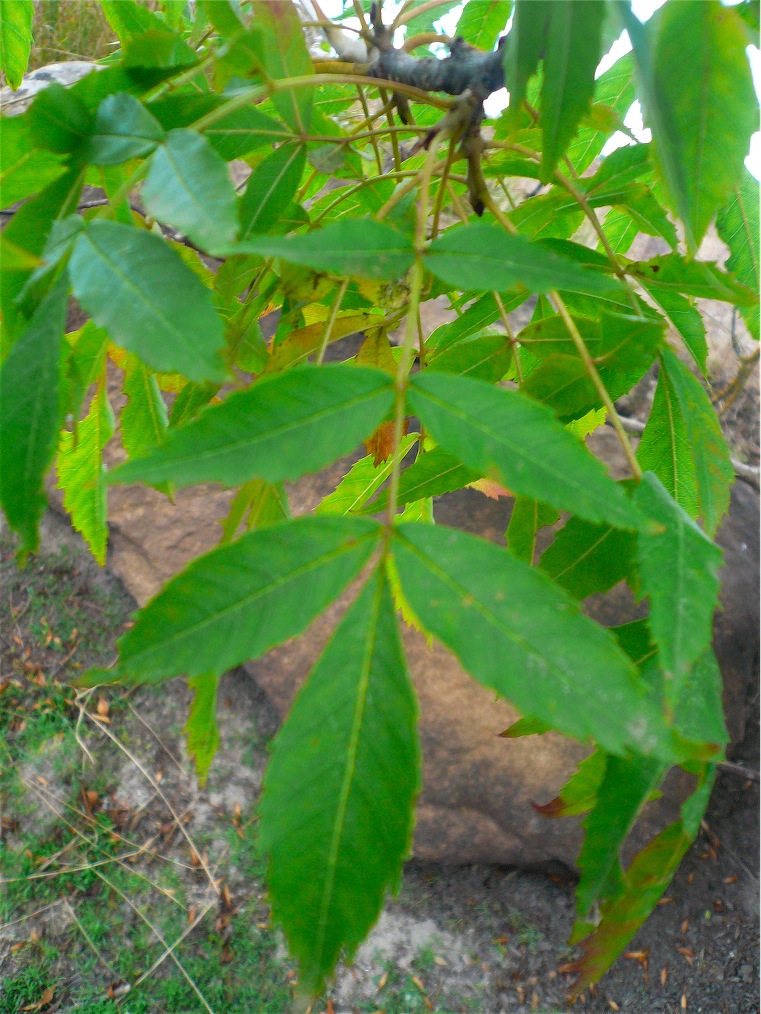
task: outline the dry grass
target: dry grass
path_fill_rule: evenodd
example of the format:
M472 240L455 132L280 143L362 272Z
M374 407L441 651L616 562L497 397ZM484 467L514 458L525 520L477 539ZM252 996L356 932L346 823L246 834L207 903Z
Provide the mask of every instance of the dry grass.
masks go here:
M98 0L36 0L33 27L34 42L29 66L30 70L53 63L71 60L100 60L114 50L112 44L116 40L116 35L108 23Z

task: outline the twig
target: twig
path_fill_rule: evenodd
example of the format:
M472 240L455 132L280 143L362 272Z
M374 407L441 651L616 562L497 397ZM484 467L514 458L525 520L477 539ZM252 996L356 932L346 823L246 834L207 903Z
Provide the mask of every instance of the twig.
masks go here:
M215 1014L194 981L182 964L173 952L173 945L169 945L161 933L144 914L132 901L128 896L96 869L95 874L125 901L150 929L165 949L198 997L209 1014Z
M758 874L751 869L746 863L741 856L737 854L734 850L721 841L705 820L701 819L701 827L708 837L710 842L712 840L718 847L722 849L738 863L750 878L758 882Z
M758 360L760 351L757 347L749 356L740 359L740 366L736 375L722 390L716 393L712 399L712 404L724 403L719 411L722 415L726 413L742 391Z
M322 364L334 327L336 319L347 290L349 283L349 279L344 279L340 286L325 327L317 359L316 361L318 365Z
M32 912L4 924L0 927L3 931L8 929L13 926L34 918L51 909L57 907L66 899L60 898L55 901ZM3 879L3 883L9 883L13 880L7 879ZM28 879L26 877L18 879Z
M190 848L198 857L201 865L210 882L214 887L215 881L202 854L199 853L174 808L155 780L151 776L139 760L106 726L96 723L98 727L128 757L143 775L161 799L174 819L180 831ZM90 713L85 711L88 718L95 723L96 721Z
M218 903L216 899L207 905L197 918L191 922L183 932L156 960L153 964L136 979L131 988L134 989L158 968L168 956L172 956L174 950L203 920L211 909Z
M745 779L757 783L761 782L761 776L759 772L739 764L732 762L725 761L717 763L717 769L721 772Z
M121 977L117 971L113 968L99 951L79 920L67 899L61 899L69 914L75 923L99 961L107 970L115 981L120 981Z

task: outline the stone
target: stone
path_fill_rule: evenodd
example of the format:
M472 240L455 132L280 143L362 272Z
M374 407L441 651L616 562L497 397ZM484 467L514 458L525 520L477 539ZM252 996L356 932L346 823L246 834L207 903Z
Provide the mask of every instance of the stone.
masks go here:
M452 863L492 862L531 867L556 862L573 867L582 838L578 820L549 820L537 814L530 804L550 801L588 750L554 733L509 741L498 735L519 716L515 709L472 680L447 651L406 627L403 640L419 701L424 767L414 843L415 858ZM231 493L210 486L178 491L174 503L153 490L140 487L114 487L109 491L110 535L108 565L142 606L183 565L219 542L218 520L225 516ZM742 736L745 695L758 666L758 497L752 488L739 481L733 489L731 510L718 538L725 550L721 612L717 613L715 644L724 676L728 724L736 742ZM305 635L244 666L281 719L347 605L348 594L314 622ZM495 502L470 489L438 499L434 510L438 520L500 542L513 504L507 497ZM677 816L678 806L691 787L689 777L676 770L664 798L649 806L636 840L641 843ZM317 476L305 478L289 489L294 515L311 510L348 468L346 459ZM589 612L605 624L625 622L639 613L626 587L588 601ZM610 456L614 473L623 474L626 464L616 458L617 444L604 429L591 441L597 453ZM116 464L122 452L109 449L109 464ZM112 393L115 403L120 397L115 380Z
M14 91L9 87L0 88L0 110L3 115L18 115L27 109L36 95L51 83L57 83L64 87L71 86L94 70L101 70L105 68L90 61L80 61L74 60L47 65L25 75L18 89Z

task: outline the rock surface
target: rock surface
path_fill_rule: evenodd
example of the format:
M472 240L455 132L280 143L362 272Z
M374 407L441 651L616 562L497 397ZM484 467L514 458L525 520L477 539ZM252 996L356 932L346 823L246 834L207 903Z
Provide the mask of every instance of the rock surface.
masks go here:
M424 760L423 788L418 805L414 853L417 858L449 862L496 862L527 867L559 861L572 867L582 838L577 821L550 821L536 814L530 803L551 800L586 752L580 745L553 733L508 741L498 735L520 715L466 675L454 658L439 645L428 646L421 634L405 629L405 646L420 705L420 729ZM109 492L111 524L109 566L141 605L157 592L163 583L194 557L216 545L219 535L218 520L224 517L231 494L211 487L179 491L174 504L151 489L117 486ZM718 539L725 548L721 613L717 614L715 644L724 673L729 726L735 740L742 736L745 696L758 664L758 499L754 490L739 481L733 491L731 511ZM282 718L346 605L346 597L319 617L302 638L291 641L245 667ZM510 500L493 501L470 489L440 499L436 506L437 520L498 541L503 538L511 507ZM347 464L339 462L325 473L302 480L290 492L294 515L310 510L344 473ZM590 611L604 624L627 622L637 610L625 587L589 601ZM672 790L650 807L640 834L651 834L673 818L689 782L675 774ZM606 429L595 437L594 450L611 460L614 473L622 471Z

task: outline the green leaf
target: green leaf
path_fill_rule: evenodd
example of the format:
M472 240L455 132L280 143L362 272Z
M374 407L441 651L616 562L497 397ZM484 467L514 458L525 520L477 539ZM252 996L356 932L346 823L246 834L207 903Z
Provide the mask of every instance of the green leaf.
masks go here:
M219 544L224 545L232 541L244 519L248 531L267 527L273 524L291 519L287 495L282 483L272 484L259 479L254 479L243 485L233 499L227 518L222 523L223 534Z
M628 52L595 81L594 101L609 107L622 119L628 111L635 99L633 76L634 65L632 55ZM575 138L568 147L567 156L580 176L601 152L609 133L588 125L582 121Z
M241 239L248 239L252 233L269 233L277 221L295 197L306 162L306 149L304 145L283 144L264 159L250 175L238 211Z
M496 226L484 222L450 229L431 244L423 259L426 267L437 277L456 288L477 291L504 290L519 282L533 292L545 293L553 289L587 292L607 292L618 288L617 282L602 275L593 273L533 243L521 236L513 236Z
M556 523L560 516L557 510L530 498L520 496L515 499L506 534L506 538L509 550L516 557L529 565L533 564L537 531L541 528Z
M433 355L425 365L433 370L467 376L494 383L500 380L507 374L513 359L512 347L506 335L494 333L464 340L455 346Z
M513 723L510 727L503 732L499 734L501 738L519 738L530 735L540 735L552 730L551 725L531 716L526 716Z
M22 271L31 271L45 265L41 258L7 240L0 232L0 260L5 270Z
M460 489L482 477L479 473L463 465L458 458L439 447L423 453L419 454L415 462L401 472L397 500L399 506ZM367 505L363 513L380 513L388 508L388 490L383 490L377 499Z
M459 6L460 0L443 0L433 8L425 10L421 13L410 18L406 25L406 37L410 38L417 34L426 33L433 31L436 23L442 18L453 8ZM413 0L408 9L410 13L416 8L425 5L427 0Z
M172 482L181 487L197 482L216 481L232 487L255 476L274 482L314 472L355 448L360 441L372 433L393 404L393 381L385 372L343 364L324 366L306 366L263 379L245 390L229 396L223 404L206 409L197 420L171 432L165 444L147 457L121 465L112 475L112 482Z
M689 261L677 254L668 254L652 258L646 262L631 262L625 270L644 285L649 284L659 289L663 287L687 295L710 299L716 299L743 306L751 307L758 304L758 299L755 293L735 280L733 276L723 271L715 264L709 262Z
M80 169L72 169L53 181L40 193L25 203L13 216L3 230L3 237L34 256L41 254L54 219L59 216L63 217L75 208L81 191L84 174ZM19 307L17 300L32 273L28 270L12 270L4 265L0 275L0 315L2 319L2 347L0 359L4 357L13 342L28 324L29 314Z
M578 930L586 926L585 920L594 904L602 898L612 902L625 893L624 875L620 862L620 850L650 794L657 786L665 772L663 762L657 758L608 756L596 794L596 803L584 822L585 837L578 861L581 875L576 895L578 920L571 940L578 939Z
M127 398L127 402L120 415L120 423L123 445L130 458L136 457L162 444L166 436L168 421L167 410L159 388L156 376L134 356L129 356L126 364L123 391Z
M643 469L654 472L677 503L693 518L702 517L706 529L713 537L729 505L729 490L734 478L729 451L718 419L705 389L671 350L665 347L661 353L661 367L653 407L636 455Z
M177 34L162 28L162 30L151 30L131 38L124 45L123 65L135 79L143 85L150 87L181 70L185 70L198 64L199 58L192 48Z
M637 143L618 148L603 159L601 164L593 175L580 181L588 197L607 192L612 192L633 183L650 183L655 175L650 158L650 143Z
M626 873L626 892L619 900L603 907L603 917L594 932L584 941L582 957L574 964L574 970L580 974L573 988L573 995L577 996L592 983L597 981L618 956L651 912L668 886L698 830L700 821L705 811L715 775L715 767L709 765L707 775L703 775L699 788L682 807L682 819L670 825L637 854Z
M578 514L592 521L605 521L617 527L637 528L639 519L622 489L607 476L602 465L590 455L584 446L555 420L549 410L517 392L498 389L479 381L426 371L412 378L408 394L409 404L440 445L468 467L507 486L511 491Z
M234 242L238 231L237 206L236 194L224 160L215 152L206 139L194 131L177 129L168 134L165 142L158 147L152 156L150 169L142 190L143 201L149 214L180 231L201 247L213 252Z
M693 665L685 681L680 702L676 712L676 726L680 734L690 741L724 745L730 740L724 721L723 694L723 682L717 659L713 650L710 646Z
M626 212L643 233L663 238L672 249L676 248L678 241L675 228L649 187L641 183L630 183L614 192L609 192L596 196L588 202L595 207L609 204L624 208Z
M481 0L477 3L466 3L457 25L457 35L462 37L469 43L483 50L492 50L501 34L505 30L511 11L511 5L510 0Z
M605 775L608 758L604 752L597 750L582 761L561 790L559 795L546 804L541 805L533 804L535 810L548 818L555 818L580 815L587 812L596 804L598 791Z
M169 424L170 428L176 428L196 417L201 409L208 405L219 391L219 384L196 384L191 382L185 385L177 395L172 404L169 417Z
M202 0L203 9L211 24L223 37L234 37L245 29L245 25L239 0Z
M604 231L610 248L617 254L627 254L640 231L638 225L624 209L613 208L606 214L604 222ZM602 242L598 242L596 250L601 253L605 250Z
M394 456L375 467L373 454L369 454L357 462L343 478L334 491L326 496L315 508L314 514L345 514L361 509L385 481L390 477L394 463ZM402 438L399 455L403 458L420 436L414 433Z
M571 518L559 532L552 543L542 555L539 563L540 569L575 598L584 599L591 595L607 591L630 576L634 571L636 556L636 537L631 533L604 525L596 525L578 518Z
M688 299L676 291L643 282L643 286L665 313L674 328L680 335L687 349L702 373L706 375L707 345L705 327L701 313Z
M173 580L140 612L134 625L119 642L120 660L112 678L132 683L155 683L177 675L198 676L208 673L220 674L302 632L336 598L365 565L376 548L382 529L369 519L309 517L248 533L228 546L222 546L198 558Z
M49 151L37 148L31 138L28 116L5 116L0 119L0 202L5 209L28 195L38 192L66 171L61 156ZM4 6L0 4L0 12Z
M31 274L18 297L17 302L23 310L29 300L33 301L37 291L46 291L47 286L57 272L57 268L69 253L77 236L85 227L85 220L80 215L70 215L53 221L41 254L42 262Z
M224 379L225 375L219 353L224 344L222 323L214 309L210 292L163 240L147 231L107 221L94 221L77 239L69 264L74 293L82 306L99 324L107 329L115 342L134 352L156 370L181 373L196 381Z
M602 404L599 393L589 377L562 316L551 316L531 324L520 332L519 341L531 353L544 360L539 367L530 373L523 388L524 392L549 406L563 419L575 418ZM601 313L599 321L575 316L574 321L594 361L598 374L613 400L627 393L641 378L652 364L663 341L665 328L662 319L640 319L636 317Z
M252 5L254 18L253 25L265 29L267 42L260 47L260 56L266 76L271 81L312 75L313 71L312 62L305 44L303 29L296 8L290 0L254 0ZM297 134L303 137L310 128L314 93L313 88L295 88L284 91L276 92L272 95L272 103L283 120Z
M115 423L105 383L101 381L85 418L79 422L75 432L62 431L56 461L58 476L58 488L63 490L63 503L75 529L81 533L98 563L104 566L107 552L107 499L102 458L103 449L114 433Z
M647 698L634 668L607 632L581 613L580 606L543 575L491 543L457 530L423 524L402 524L394 531L394 559L404 594L423 626L455 653L466 670L524 712L549 723L554 729L583 741L592 737L605 749L619 754L631 748L645 754L667 750L667 733L654 701Z
M595 71L601 56L602 27L606 12L605 0L586 0L582 3L553 3L549 20L544 55L544 71L541 95L541 123L543 141L542 166L545 180L549 180L558 161L564 153L592 99L595 86Z
M204 130L204 135L215 150L227 161L242 157L259 148L276 142L292 139L292 135L285 125L266 115L252 104L225 115ZM209 93L182 93L172 94L150 103L150 112L161 124L165 130L191 126L200 118L224 105L226 101L223 97Z
M33 0L5 0L0 6L0 68L5 74L9 85L15 91L20 86L28 64L32 43L32 26L34 14Z
M640 531L637 551L642 593L648 597L650 607L649 625L659 650L659 658L665 674L664 689L667 703L673 707L679 702L683 685L693 664L711 642L713 613L716 607L719 588L718 572L722 557L722 553L672 499L652 472L646 472L635 494L635 501L649 518L657 523L658 530Z
M74 93L54 81L37 95L28 113L30 135L37 146L59 154L66 154L74 151L90 133L92 118L86 106Z
M645 107L645 121L652 128L655 158L673 207L684 223L690 251L696 250L715 212L727 202L741 174L751 135L757 127L758 111L746 50L747 38L743 24L734 11L715 0L683 0L679 3L666 5L643 27L623 4L624 20L632 41ZM691 60L684 61L684 53L691 53Z
M79 419L84 398L104 368L106 352L109 341L107 331L96 326L92 320L88 320L78 332L72 332L66 335L66 339L71 347L65 365L63 395L61 400L62 416L69 415L74 419Z
M291 953L299 962L300 988L311 996L319 994L343 952L349 962L380 914L387 888L397 892L412 836L414 799L419 788L420 753L416 733L416 703L404 656L394 607L382 569L369 581L343 619L298 696L273 745L260 808L259 842L268 859L268 884L274 917L283 926Z
M384 279L395 280L406 273L414 258L414 249L409 241L390 226L371 220L343 220L306 234L284 237L264 236L251 238L220 252L228 255L254 253L267 257L280 257L288 262L340 275L372 279Z
M453 320L437 327L428 338L426 344L427 348L437 354L476 334L493 323L501 316L494 294L488 293L473 301L464 312ZM510 312L528 298L528 293L522 293L517 299L503 298L503 304L506 312Z
M740 282L757 293L759 288L759 181L744 167L740 180L727 204L717 214L717 228L720 238L730 247L730 256L726 263L727 269L733 272ZM759 340L759 306L757 301L754 306L741 308L741 312L752 335Z
M123 44L135 36L151 30L163 31L167 26L155 13L131 0L101 0L101 6L107 20Z
M2 467L0 471L0 500L9 525L22 536L22 555L37 550L39 542L39 521L46 504L42 481L55 451L59 419L59 373L68 295L67 279L63 276L39 306L27 329L14 345L0 369L0 446L2 450Z
M194 758L196 772L200 789L205 787L209 770L219 745L219 735L216 717L216 709L219 678L218 674L202 674L187 681L194 692L194 696L189 715L183 730L187 740L186 744L188 753Z
M83 156L90 164L109 166L120 164L130 159L149 155L164 138L164 132L161 126L141 102L128 93L116 93L105 98L98 108L91 134L84 149Z
M510 95L510 104L507 116L510 131L514 131L519 123L520 106L526 95L526 87L529 80L536 70L539 60L543 53L547 23L552 13L552 5L546 0L516 0L513 11L513 21L505 48L505 86Z

